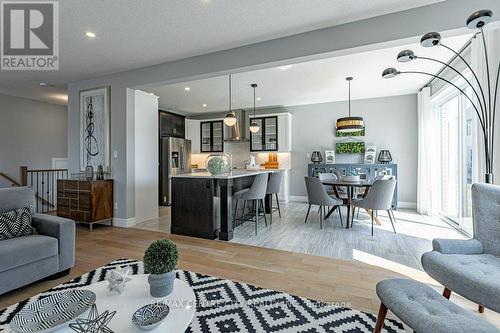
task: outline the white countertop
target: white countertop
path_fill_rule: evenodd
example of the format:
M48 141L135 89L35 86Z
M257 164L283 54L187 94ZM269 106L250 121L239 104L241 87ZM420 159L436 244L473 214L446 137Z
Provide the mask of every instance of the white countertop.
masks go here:
M270 173L282 171L287 171L284 169L264 169L254 170L235 169L231 173L222 175L212 175L208 172L185 173L185 174L172 175L169 177L176 178L196 178L217 179L229 179L245 177L250 176L254 176L263 173Z

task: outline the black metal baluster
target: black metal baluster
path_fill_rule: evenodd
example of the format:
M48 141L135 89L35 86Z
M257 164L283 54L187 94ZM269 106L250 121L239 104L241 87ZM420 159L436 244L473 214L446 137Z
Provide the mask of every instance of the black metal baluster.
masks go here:
M38 194L39 190L39 180L38 171L36 174L36 192L35 190L36 196L36 211L38 214L39 210Z

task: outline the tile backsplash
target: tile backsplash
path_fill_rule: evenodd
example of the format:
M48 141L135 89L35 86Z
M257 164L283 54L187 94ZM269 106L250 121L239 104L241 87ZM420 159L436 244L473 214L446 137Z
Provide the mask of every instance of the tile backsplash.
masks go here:
M226 153L227 152L231 153L232 157L233 167L239 168L243 168L244 162L249 160L250 155L256 156L256 164L261 164L265 163L268 159L268 153L250 153L249 149L248 144L242 143L225 143L224 149ZM201 154L192 154L191 161L192 164L198 164L198 168L206 168L206 159L211 154L207 153L203 153ZM291 168L291 153L278 153L278 160L280 168L289 169Z

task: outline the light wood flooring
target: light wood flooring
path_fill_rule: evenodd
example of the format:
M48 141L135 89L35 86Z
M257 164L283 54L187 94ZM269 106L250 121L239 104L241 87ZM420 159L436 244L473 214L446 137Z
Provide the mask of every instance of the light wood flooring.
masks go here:
M180 255L178 268L251 284L313 299L331 302L347 302L353 308L376 313L379 303L375 291L376 282L386 278L406 276L427 283L435 284L426 274L418 270L387 269L368 264L359 260L347 260L316 256L301 253L257 247L228 242L199 239L145 230L117 228L97 225L92 233L80 226L77 231L76 252L76 265L69 276L57 280L40 282L0 296L0 308L8 306L118 258L125 258L141 259L144 251L151 241L161 238L169 238L177 243ZM482 316L500 327L499 315L487 309ZM452 296L452 300L471 311L475 310L475 305L457 296Z

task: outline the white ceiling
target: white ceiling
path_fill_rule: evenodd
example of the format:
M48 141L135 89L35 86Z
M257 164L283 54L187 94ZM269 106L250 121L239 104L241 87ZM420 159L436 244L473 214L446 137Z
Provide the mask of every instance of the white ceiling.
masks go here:
M284 0L277 1L259 0L125 0L60 0L60 70L31 72L9 71L0 73L0 92L52 102L65 104L65 84L93 77L202 54L348 22L367 18L439 2L442 0ZM92 40L84 36L85 31L94 31L98 37ZM45 88L39 86L42 80L57 86Z
M441 68L441 64L423 60L417 60L407 63L400 63L395 59L398 52L404 49L412 49L416 55L432 57L444 61L451 59L453 53L443 48L425 48L417 43L401 46L297 64L286 70L272 68L236 74L232 75L233 87L233 108L249 108L253 106L253 91L249 84L258 83L256 96L261 98L256 107L285 106L311 104L347 100L348 96L348 86L345 80L346 76L354 76L351 86L351 99L360 99L387 96L413 94L431 78L420 75L406 74L389 80L381 77L382 71L388 67L394 67L402 71L412 69L426 72L435 73ZM188 113L198 113L228 110L228 77L224 76L146 89L147 91L159 96L160 107ZM470 38L471 34L443 39L444 43L458 51ZM184 87L189 87L191 91L185 91Z

